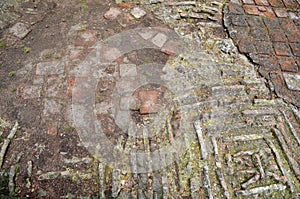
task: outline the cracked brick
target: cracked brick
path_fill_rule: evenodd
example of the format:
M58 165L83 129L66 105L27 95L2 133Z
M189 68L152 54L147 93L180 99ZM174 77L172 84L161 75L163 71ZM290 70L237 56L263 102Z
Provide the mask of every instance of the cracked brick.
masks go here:
M278 56L278 60L281 68L283 70L281 71L290 72L296 72L298 71L298 67L295 62L293 58L292 57L288 57Z
M290 48L286 43L278 42L274 42L274 44L273 42L274 48L276 55L285 56L289 56L291 53Z

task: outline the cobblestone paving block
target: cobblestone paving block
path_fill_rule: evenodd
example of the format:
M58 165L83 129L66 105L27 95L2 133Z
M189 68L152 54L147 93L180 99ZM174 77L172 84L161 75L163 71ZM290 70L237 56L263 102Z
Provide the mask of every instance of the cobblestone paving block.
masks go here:
M284 78L287 85L290 90L293 90L300 91L300 76L299 74L295 74L283 73Z
M50 62L41 62L37 64L36 73L36 75L54 75L63 74L64 72L64 63L60 61L54 61Z
M28 25L27 25L23 23L19 22L17 23L12 27L9 29L9 32L20 39L22 39L28 35L31 30L29 29Z

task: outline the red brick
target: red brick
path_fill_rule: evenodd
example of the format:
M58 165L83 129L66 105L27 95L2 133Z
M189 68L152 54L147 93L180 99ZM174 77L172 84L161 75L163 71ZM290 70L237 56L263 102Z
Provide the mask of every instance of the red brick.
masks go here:
M274 45L274 48L276 55L285 56L289 56L291 53L289 46L285 43L280 42L276 42L272 45Z
M277 17L284 18L288 17L289 16L286 10L281 8L275 8L274 11Z
M295 9L299 9L300 6L299 3L298 4L296 0L283 0L284 3L287 8L293 9L297 10Z
M141 102L140 110L140 114L144 114L157 113L158 111L158 107L159 95L158 91L154 90L142 90L140 91L139 91L138 95Z
M282 7L283 9L284 5L283 2L280 0L269 0L269 4L274 7Z
M272 41L283 42L287 42L285 41L287 40L285 35L281 29L271 29L269 34L271 42Z
M258 10L257 6L251 5L244 5L243 7L245 12L248 14L253 15L259 15L262 13Z
M268 1L266 0L255 0L256 5L265 5L265 6L269 5Z
M291 57L286 57L278 56L278 60L281 68L283 70L281 71L290 72L296 72L298 71L298 67L295 62L293 58Z

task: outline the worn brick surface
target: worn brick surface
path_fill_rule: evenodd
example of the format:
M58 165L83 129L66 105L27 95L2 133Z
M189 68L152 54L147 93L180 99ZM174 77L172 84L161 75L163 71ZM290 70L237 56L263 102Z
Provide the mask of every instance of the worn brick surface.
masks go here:
M291 57L286 57L280 56L282 57L278 57L278 60L281 67L282 71L291 72L298 72L298 68L297 64L296 64L294 59Z
M228 8L228 13L225 12L225 18L227 17L232 22L224 25L230 25L228 28L230 37L232 38L237 46L239 51L246 54L251 58L253 62L258 64L260 74L267 78L270 78L275 87L275 93L289 101L296 103L299 95L295 90L291 90L291 86L288 86L284 80L282 74L284 72L299 74L300 52L300 20L298 16L299 4L296 0L255 0L255 2L249 1L242 1L242 5L232 4L230 3Z
M276 42L272 45L274 45L274 48L276 55L284 56L288 56L291 55L290 47L285 43L280 42Z

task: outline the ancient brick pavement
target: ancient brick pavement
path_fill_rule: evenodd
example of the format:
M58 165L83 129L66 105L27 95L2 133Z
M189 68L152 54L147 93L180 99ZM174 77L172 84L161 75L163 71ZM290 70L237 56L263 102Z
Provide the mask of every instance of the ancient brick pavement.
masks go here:
M295 0L255 0L257 1L247 0L240 1L236 0L229 3L224 12L224 20L230 36L238 47L239 51L248 55L251 60L259 66L259 71L264 77L268 79L274 84L274 88L277 95L294 104L300 106L300 32L300 4Z

